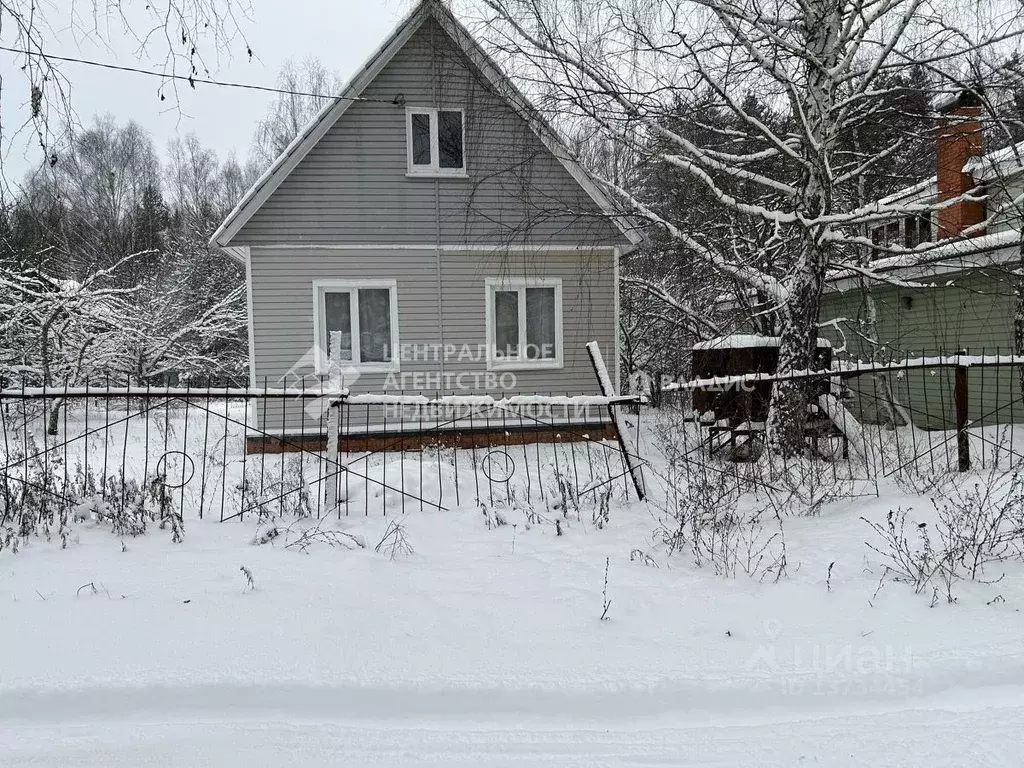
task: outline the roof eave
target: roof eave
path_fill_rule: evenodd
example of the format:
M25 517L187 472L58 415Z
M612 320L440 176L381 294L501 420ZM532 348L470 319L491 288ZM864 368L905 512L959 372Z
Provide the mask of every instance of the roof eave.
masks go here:
M210 245L226 247L248 220L308 152L337 121L365 88L424 21L431 5L425 3L418 6L396 25L395 29L371 55L333 101L325 106L298 134L246 192L211 237Z

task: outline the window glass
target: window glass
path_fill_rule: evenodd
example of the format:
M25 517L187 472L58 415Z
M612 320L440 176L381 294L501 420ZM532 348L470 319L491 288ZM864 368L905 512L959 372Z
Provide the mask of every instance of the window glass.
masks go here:
M347 292L325 292L324 299L326 334L324 341L325 356L330 356L330 339L332 331L342 332L341 361L352 361L351 300L351 294Z
M414 165L431 165L430 115L413 113L411 117L412 131L412 156Z
M386 288L362 289L358 289L358 303L360 362L392 362L392 339L390 290Z
M918 244L932 241L932 233L931 220L928 214L919 216L918 221Z
M439 167L451 169L463 168L464 163L462 113L457 111L438 111L438 147Z
M914 247L920 242L917 224L918 219L914 216L907 216L904 221L904 246L910 248Z
M538 287L534 288L526 288L526 358L534 360L556 358L555 308L555 289L551 287Z
M495 317L494 321L495 335L495 352L498 357L514 357L518 356L519 335L518 291L494 291L494 305Z

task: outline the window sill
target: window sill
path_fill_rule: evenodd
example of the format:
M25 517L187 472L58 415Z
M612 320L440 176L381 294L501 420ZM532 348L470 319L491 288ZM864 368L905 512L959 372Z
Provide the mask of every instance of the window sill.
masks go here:
M505 371L509 371L558 370L563 368L563 362L560 358L555 360L533 361L488 361L487 370L500 372Z
M400 368L398 362L390 363L381 363L377 364L369 363L357 364L344 361L341 364L341 372L343 376L353 373L364 374L394 373L399 372ZM315 376L325 377L329 377L329 371L321 369L315 369Z
M406 172L406 178L415 179L468 179L469 175L465 170L449 172L438 171Z

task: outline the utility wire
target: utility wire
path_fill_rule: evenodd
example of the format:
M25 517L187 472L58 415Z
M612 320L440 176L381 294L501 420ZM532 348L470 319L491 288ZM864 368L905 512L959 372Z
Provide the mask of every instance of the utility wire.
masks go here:
M352 96L346 97L297 91L253 84L222 81L186 75L170 74L157 71L79 58L51 55L38 52L0 46L0 50L22 55L38 57L43 59L92 66L160 78L166 80L174 80L187 81L193 89L197 83L201 84L260 91L265 92L325 99L370 102L393 104L396 100Z

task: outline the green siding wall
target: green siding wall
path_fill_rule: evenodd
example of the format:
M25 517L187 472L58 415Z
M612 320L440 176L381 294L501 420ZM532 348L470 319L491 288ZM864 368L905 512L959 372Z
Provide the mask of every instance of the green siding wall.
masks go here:
M1013 347L1013 291L1006 273L978 271L927 278L930 288L909 288L878 284L871 289L877 309L878 362L925 355L946 354L1009 354ZM895 401L908 410L916 425L927 428L948 428L955 423L952 369L911 369L880 377L864 375L848 381L856 396L852 406L866 422L878 420L879 405L886 398L885 381L890 385ZM968 371L969 417L980 425L1024 421L1024 406L1017 369L1006 367L974 367ZM868 360L871 346L864 339L860 323L865 316L863 294L857 288L825 295L820 321L839 321L823 328L822 335L833 341L841 359Z

